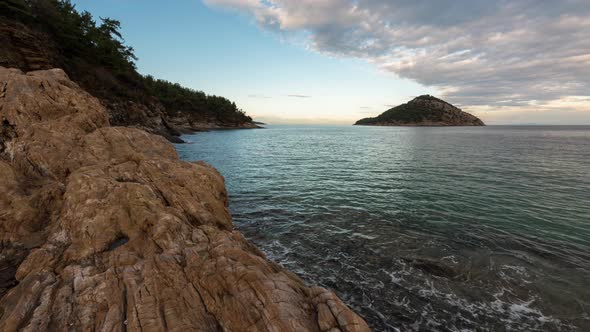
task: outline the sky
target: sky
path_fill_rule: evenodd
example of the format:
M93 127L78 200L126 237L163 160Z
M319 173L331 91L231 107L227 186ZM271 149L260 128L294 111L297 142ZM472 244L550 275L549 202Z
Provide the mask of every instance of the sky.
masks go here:
M120 20L126 43L136 49L138 72L180 83L185 86L231 99L256 120L275 124L286 123L349 124L363 117L375 116L392 107L424 94L436 95L481 118L488 124L590 124L590 0L252 0L179 0L172 2L153 0L73 0L78 9L90 11L95 17L108 17Z

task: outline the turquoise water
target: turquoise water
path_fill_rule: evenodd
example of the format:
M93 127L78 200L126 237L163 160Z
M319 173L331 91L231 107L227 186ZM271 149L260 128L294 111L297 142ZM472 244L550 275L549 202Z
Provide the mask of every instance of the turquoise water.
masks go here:
M308 282L331 288L359 313L378 331L457 331L462 330L503 331L590 331L590 127L518 127L444 128L272 126L266 129L219 131L184 136L191 144L176 145L180 155L184 160L204 160L219 169L225 177L230 197L230 206L237 228L274 260L297 273Z

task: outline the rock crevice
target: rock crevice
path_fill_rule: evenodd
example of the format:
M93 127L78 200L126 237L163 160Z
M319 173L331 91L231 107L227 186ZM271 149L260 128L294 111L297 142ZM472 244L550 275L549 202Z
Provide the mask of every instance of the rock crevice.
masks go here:
M63 71L58 69L26 73L0 67L0 129L0 331L86 330L125 331L368 331L366 323L348 308L331 292L319 287L308 287L298 277L266 259L263 254L234 229L227 208L227 194L222 176L212 167L201 162L191 163L179 160L175 150L164 138L137 129L110 126L108 114L99 101L71 82Z

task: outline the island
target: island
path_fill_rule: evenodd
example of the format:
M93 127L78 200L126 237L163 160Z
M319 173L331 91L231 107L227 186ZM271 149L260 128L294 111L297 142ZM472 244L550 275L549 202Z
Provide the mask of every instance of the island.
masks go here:
M422 95L406 103L390 109L376 117L358 120L354 125L375 126L485 126L484 122L475 116L460 109L445 101L429 95Z

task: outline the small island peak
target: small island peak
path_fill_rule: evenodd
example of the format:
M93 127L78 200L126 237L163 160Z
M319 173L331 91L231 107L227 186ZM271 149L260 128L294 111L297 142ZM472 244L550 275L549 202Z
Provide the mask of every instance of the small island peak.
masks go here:
M483 121L473 115L463 111L455 106L443 100L430 95L421 95L404 104L395 107L390 109L378 116L373 118L365 118L356 122L355 125L392 126L484 126Z

